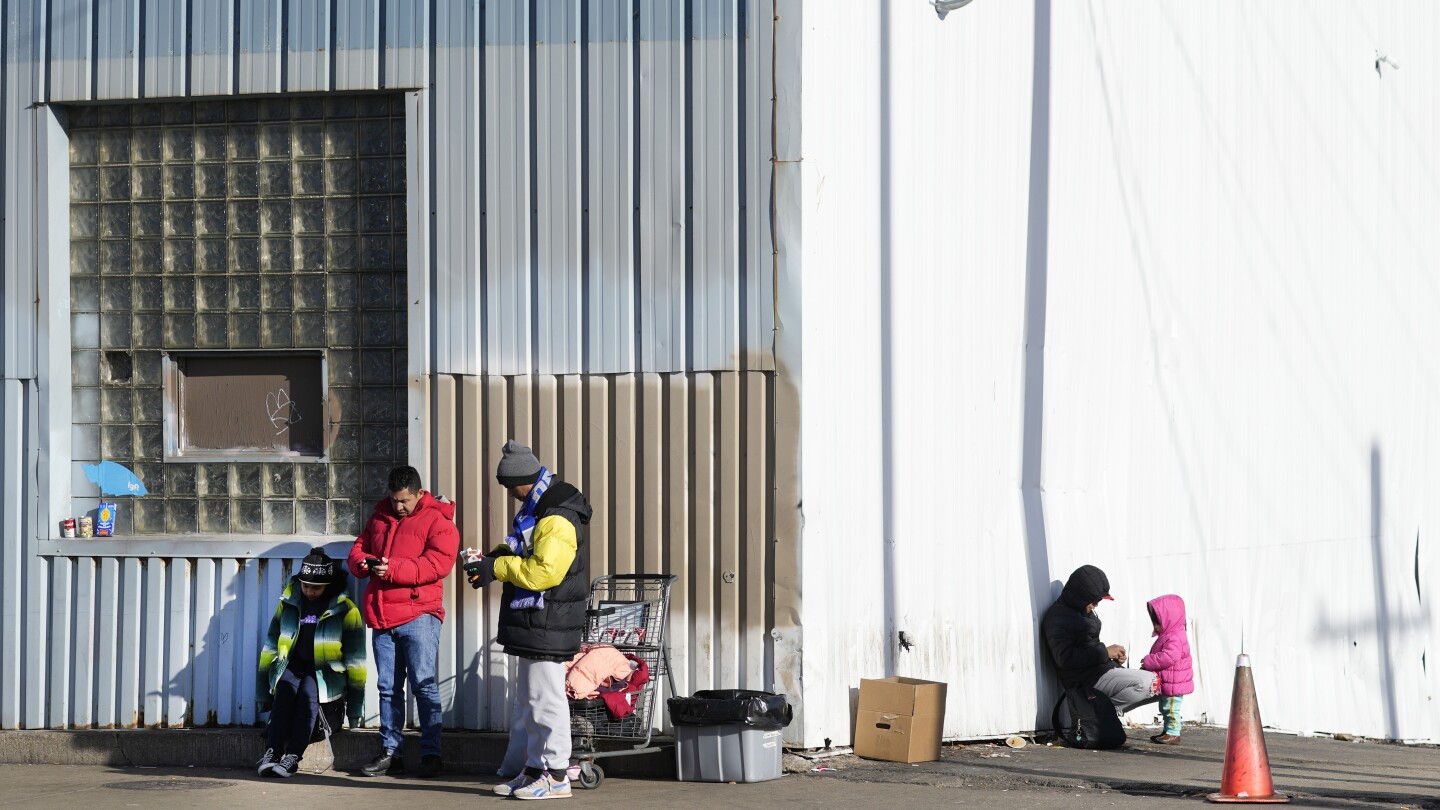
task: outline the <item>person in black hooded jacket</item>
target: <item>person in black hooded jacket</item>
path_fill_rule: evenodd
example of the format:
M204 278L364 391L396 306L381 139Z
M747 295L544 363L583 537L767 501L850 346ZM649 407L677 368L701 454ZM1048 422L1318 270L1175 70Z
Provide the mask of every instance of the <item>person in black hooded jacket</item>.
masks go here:
M570 795L568 772L571 750L570 715L565 689L565 664L580 651L589 594L586 530L593 512L584 494L543 467L528 447L512 440L503 447L496 478L521 505L504 543L488 554L463 566L473 588L498 580L504 583L497 639L507 653L519 658L516 691L517 714L512 723L512 749L524 741L526 756L524 770L512 780L495 788L495 793L529 799L560 798Z
M1157 695L1158 686L1154 674L1143 670L1124 668L1128 653L1122 645L1105 645L1100 639L1102 622L1094 610L1102 600L1112 600L1107 575L1094 565L1083 565L1072 572L1059 597L1046 612L1041 622L1041 629L1062 684L1066 688L1077 686L1091 687L1107 695L1117 707L1133 706Z

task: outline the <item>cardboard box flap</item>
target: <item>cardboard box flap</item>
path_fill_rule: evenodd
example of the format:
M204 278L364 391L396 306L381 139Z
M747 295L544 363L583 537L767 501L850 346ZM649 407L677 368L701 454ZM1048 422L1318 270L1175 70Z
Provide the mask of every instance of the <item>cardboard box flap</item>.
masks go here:
M915 716L945 713L946 684L918 679L899 677L880 679L861 679L859 710Z

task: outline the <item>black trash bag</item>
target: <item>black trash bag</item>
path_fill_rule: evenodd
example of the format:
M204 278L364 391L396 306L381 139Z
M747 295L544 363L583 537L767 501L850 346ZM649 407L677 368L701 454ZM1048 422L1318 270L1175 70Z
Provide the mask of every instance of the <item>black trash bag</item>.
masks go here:
M672 724L686 726L737 725L767 729L781 729L789 725L792 719L792 709L785 696L761 691L743 690L702 690L689 697L672 697L667 702Z

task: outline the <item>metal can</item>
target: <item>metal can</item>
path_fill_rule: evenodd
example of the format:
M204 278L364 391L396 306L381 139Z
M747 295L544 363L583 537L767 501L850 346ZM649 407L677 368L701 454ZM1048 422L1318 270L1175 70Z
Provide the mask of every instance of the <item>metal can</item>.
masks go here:
M94 533L94 520L88 515L84 515L78 518L78 529L79 537L86 538L93 537Z
M74 518L67 518L62 521L61 528L61 536L64 538L74 538L76 535L76 522Z

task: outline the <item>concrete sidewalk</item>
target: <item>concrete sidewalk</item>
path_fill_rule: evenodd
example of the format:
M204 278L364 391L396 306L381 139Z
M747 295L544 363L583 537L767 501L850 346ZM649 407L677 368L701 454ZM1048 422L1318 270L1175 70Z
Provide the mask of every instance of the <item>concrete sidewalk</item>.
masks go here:
M1181 746L1157 746L1147 740L1150 731L1134 730L1128 748L1104 753L1033 744L1018 750L991 743L948 747L942 761L912 765L867 761L847 756L811 762L788 756L787 767L802 771L771 782L743 785L680 783L665 778L608 778L597 791L577 791L574 800L595 807L668 810L679 807L753 808L776 806L831 808L872 807L933 807L1138 808L1203 805L1202 795L1217 789L1223 765L1224 730L1188 727ZM258 779L250 769L89 764L85 765L0 765L0 806L7 808L142 807L148 810L189 807L276 805L361 810L424 802L427 809L473 808L476 801L504 801L487 792L494 779L473 768L433 780L358 777L335 772L286 780ZM1267 740L1277 789L1294 797L1296 806L1440 809L1440 749L1269 734ZM607 772L620 760L606 760Z
M1135 796L1199 797L1218 790L1223 768L1226 730L1217 728L1186 727L1181 745L1163 746L1148 741L1154 729L1131 729L1129 745L1116 751L1090 751L1040 744L1013 750L997 743L948 746L941 761L914 765L874 762L847 756L810 764L836 769L820 773L838 781L1027 790L1055 789L1108 790ZM1266 739L1275 789L1308 806L1368 805L1440 808L1440 750L1432 746L1408 746L1267 733Z

